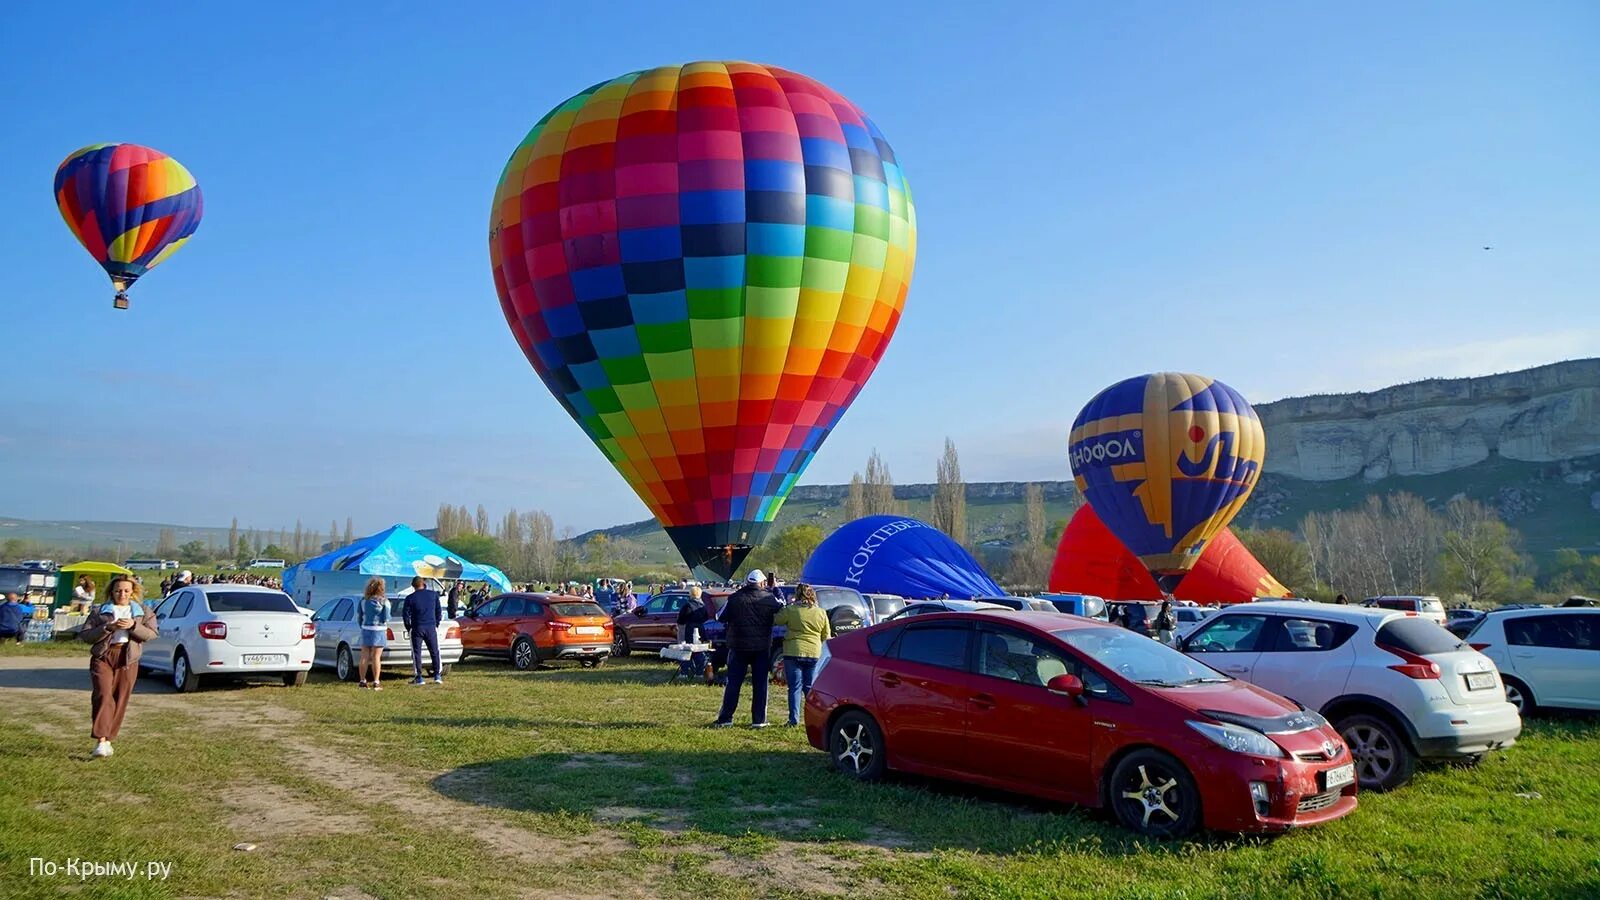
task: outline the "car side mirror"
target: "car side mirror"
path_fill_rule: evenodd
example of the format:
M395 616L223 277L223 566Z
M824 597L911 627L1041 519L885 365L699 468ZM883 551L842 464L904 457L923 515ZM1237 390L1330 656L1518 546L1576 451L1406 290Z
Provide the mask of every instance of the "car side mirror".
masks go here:
M1082 681L1076 676L1069 673L1064 673L1053 677L1049 680L1046 686L1050 693L1071 698L1083 703L1085 689Z
M646 608L642 607L637 607L632 611L633 615L638 616L642 616L646 615Z

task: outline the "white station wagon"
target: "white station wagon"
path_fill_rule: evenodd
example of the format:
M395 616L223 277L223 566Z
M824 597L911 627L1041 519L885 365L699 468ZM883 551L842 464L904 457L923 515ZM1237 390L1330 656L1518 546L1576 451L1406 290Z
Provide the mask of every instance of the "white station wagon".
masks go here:
M280 590L237 584L194 585L172 593L157 606L158 636L144 644L140 664L147 669L168 673L178 691L195 691L207 675L280 675L287 686L303 685L311 668L315 625L308 621L289 596Z

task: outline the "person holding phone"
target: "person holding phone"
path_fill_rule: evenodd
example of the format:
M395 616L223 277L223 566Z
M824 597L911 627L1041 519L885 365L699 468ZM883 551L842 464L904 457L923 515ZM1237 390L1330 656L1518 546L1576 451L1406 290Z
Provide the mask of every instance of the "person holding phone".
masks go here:
M91 755L97 759L113 755L112 741L118 737L138 671L138 662L143 643L157 636L157 621L154 609L139 604L137 584L129 575L115 575L106 588L109 601L93 612L79 633L80 640L91 643L90 659L92 736L97 743Z

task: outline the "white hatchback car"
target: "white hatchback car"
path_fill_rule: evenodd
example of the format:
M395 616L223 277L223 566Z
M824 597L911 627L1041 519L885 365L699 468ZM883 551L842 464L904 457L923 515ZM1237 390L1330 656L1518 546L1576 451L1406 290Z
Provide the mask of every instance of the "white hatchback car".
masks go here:
M1493 661L1428 619L1398 611L1301 602L1262 602L1222 609L1180 642L1180 649L1216 669L1289 698L1328 718L1354 754L1361 788L1382 791L1408 782L1418 759L1480 759L1485 752L1511 746L1523 727L1517 708L1507 701Z
M158 635L143 646L140 665L151 670L169 673L177 691L197 690L203 678L213 675L280 675L287 686L303 685L311 666L315 628L284 591L232 583L188 586L171 594L157 605Z
M1507 699L1526 714L1540 707L1600 710L1600 608L1529 608L1492 611L1483 616L1467 638L1470 645L1493 660L1502 674Z
M338 680L348 681L358 677L360 628L356 621L355 609L361 598L354 596L343 596L326 602L314 615L312 621L316 626L314 661L318 665L332 667ZM412 659L409 634L404 625L405 597L391 595L387 645L379 661L385 669L395 668L412 669ZM461 659L463 647L459 624L455 621L444 617L438 627L441 676L449 673L451 667ZM425 675L431 662L424 648L422 656Z

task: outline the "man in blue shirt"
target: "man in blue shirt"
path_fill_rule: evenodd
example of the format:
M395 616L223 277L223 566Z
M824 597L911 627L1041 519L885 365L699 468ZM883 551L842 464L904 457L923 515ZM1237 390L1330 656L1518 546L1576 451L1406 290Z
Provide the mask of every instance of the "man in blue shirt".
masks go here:
M23 640L27 621L33 615L33 606L21 603L15 592L7 592L4 597L4 602L0 604L0 640L11 639L20 644Z
M412 579L412 591L406 599L403 614L403 622L409 634L414 668L414 678L411 683L415 685L425 684L421 659L422 645L426 645L432 666L434 684L442 683L437 629L441 619L441 607L439 593L427 588L424 579L419 576Z

